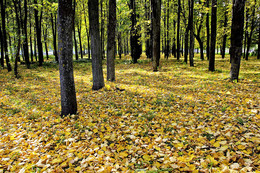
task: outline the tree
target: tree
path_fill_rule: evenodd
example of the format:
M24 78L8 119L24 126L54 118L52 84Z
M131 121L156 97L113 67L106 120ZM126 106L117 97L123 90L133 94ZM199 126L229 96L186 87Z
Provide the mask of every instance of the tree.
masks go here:
M107 34L108 35L107 48L107 80L111 81L115 81L115 65L114 61L115 57L115 44L116 26L116 0L109 0L109 18Z
M77 107L75 87L73 72L73 44L72 40L73 22L73 13L72 0L59 0L58 3L58 47L59 67L60 75L61 97L61 116L66 116L70 114L76 114L77 112Z
M159 64L160 58L160 29L161 7L161 0L151 0L152 13L152 17L153 41L153 71L156 72L158 71Z
M193 20L193 12L194 4L194 0L189 0L189 22L190 38L190 45L189 56L190 66L193 67L194 65L194 60L193 62L194 54L194 31L193 27L194 29L193 25L194 27Z
M180 58L180 21L181 7L181 2L182 1L178 0L178 7L177 22L177 60L181 59Z
M12 69L9 58L8 51L7 37L6 30L6 24L5 19L6 19L5 15L6 1L2 0L0 1L1 9L2 24L2 28L3 44L4 54L7 66L8 72L12 71Z
M245 1L247 0L233 0L233 8L232 17L231 36L231 45L230 49L231 67L231 81L236 80L238 81L242 52L243 31L244 23L244 15Z
M209 19L209 12L207 12L206 19L206 31L207 35L206 52L207 59L209 60L209 55L210 57L209 53L210 55L209 51L210 53L210 34ZM206 0L206 7L209 8L209 1L211 0Z
M257 59L260 59L260 20L258 23L258 52Z
M34 9L35 17L35 25L37 40L38 55L39 57L39 66L42 66L44 60L43 57L43 50L41 38L41 16L39 20L38 13L38 9L36 8ZM37 0L34 0L34 3L37 4Z
M135 0L130 0L130 2L129 6L132 11L131 14L131 23L132 21L131 28L130 44L131 46L131 54L133 62L133 63L137 63L138 58L139 59L142 52L142 48L140 43L139 40L141 36L139 32L140 31L140 27L141 26L137 25L137 18L138 16L136 10L136 4Z
M25 59L25 62L28 69L30 68L29 54L28 45L28 41L27 26L27 17L28 13L27 10L28 12L27 7L27 0L24 0L24 19L23 24L24 36L23 47Z
M102 64L101 45L100 35L99 28L99 15L98 6L99 2L96 0L90 0L88 1L89 17L89 23L91 40L91 44L92 64L93 81L93 85L92 89L94 90L98 90L104 87L104 82Z
M215 69L215 52L216 40L216 36L217 14L217 0L212 0L212 6L211 23L211 39L210 46L209 63L209 71L214 71Z

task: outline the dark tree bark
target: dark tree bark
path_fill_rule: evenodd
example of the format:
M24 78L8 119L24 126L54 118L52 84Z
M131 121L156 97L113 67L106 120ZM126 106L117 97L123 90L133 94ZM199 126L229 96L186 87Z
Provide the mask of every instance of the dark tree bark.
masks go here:
M28 46L28 41L27 26L27 18L28 14L27 10L28 12L27 7L27 0L24 0L24 19L23 23L24 22L23 26L24 34L23 46L25 61L26 65L29 70L30 67L29 53Z
M188 54L189 50L188 52L189 48L188 44L189 36L189 30L188 26L185 30L185 36L184 43L185 41L184 46L184 61L187 65L188 61Z
M105 53L104 46L105 48L104 43L105 39L103 38L105 37L104 34L105 30L104 25L104 11L103 13L104 9L103 4L103 0L100 0L100 16L101 20L100 27L101 43L101 55L103 60L105 57Z
M244 46L243 57L245 60L246 54L246 49L247 45L246 47L247 43L246 45L248 38L248 30L249 16L249 8L244 7L246 8L246 13L245 18L246 16L245 20L246 20L244 35L245 35L244 38Z
M247 0L233 0L232 20L231 33L231 46L230 50L231 66L231 81L236 80L238 81L239 75L240 65L242 53L242 45L243 37L244 17L244 13L245 1Z
M221 51L222 57L223 60L225 57L226 42L227 38L226 28L228 23L226 22L228 22L227 13L226 9L225 8L224 17L224 33L222 47Z
M40 21L38 15L38 11L35 7L34 14L35 12L35 25L36 29L37 43L38 52L39 60L39 66L42 66L44 61L43 56L43 50L41 36L41 19ZM37 4L37 0L34 0L34 3Z
M22 22L20 20L20 14L18 13L18 9L17 4L20 4L15 0L13 0L14 7L15 9L16 19L17 31L18 41L16 49L17 52L16 53L15 59L14 72L15 77L18 78L18 60L20 55L21 39L21 24Z
M131 49L131 54L133 63L137 63L138 58L139 59L142 52L142 48L140 42L139 44L139 39L141 36L139 32L140 28L140 26L137 26L137 22L136 5L135 0L130 0L130 2L129 6L132 11L131 16L131 22L132 20L131 29L130 43Z
M117 36L118 40L118 49L119 59L123 58L122 57L123 50L122 45L122 39L121 32L118 32Z
M6 28L5 19L6 19L5 12L5 7L6 9L5 2L7 1L3 0L2 0L0 1L1 5L1 9L2 25L2 30L3 42L4 54L5 58L8 71L8 72L12 71L12 69L9 58L8 51L7 36L6 32Z
M3 39L1 25L0 26L0 35L1 49L1 65L4 69L4 48Z
M256 26L255 19L255 5L252 10L253 10L253 11L250 17L251 17L252 21L251 19L251 29L248 35L247 46L246 54L245 59L246 60L248 60L250 47L251 46L252 38L253 33ZM256 4L256 0L255 0L255 4Z
M146 30L147 28L146 36L148 39L146 41L146 55L148 59L151 59L152 57L152 41L151 36L152 38L152 33L151 24L147 24L146 27L147 27ZM146 20L151 20L151 12L149 2L146 0L145 1L145 14Z
M177 22L177 60L181 59L180 58L180 45L181 47L180 43L181 45L180 40L180 21L181 7L181 0L178 0L178 7Z
M55 61L58 62L58 56L57 51L58 53L57 48L57 25L56 18L56 14L51 13L51 21L52 29L53 41L53 45L54 51Z
M177 21L173 20L173 40L172 49L172 53L174 57L177 57L176 53L177 53L176 49L176 45L175 41L176 43L175 34L176 22ZM180 39L179 42L180 44ZM180 55L180 50L179 53Z
M217 0L212 0L212 6L211 23L211 40L210 49L209 66L209 71L215 71L215 54L216 40L216 36L217 14Z
M80 25L81 21L78 25L78 35L79 39L80 53L81 59L83 59L83 53L82 46L81 33L81 26Z
M73 28L74 44L75 58L77 61L78 59L78 54L77 41L76 36L75 25Z
M73 22L73 13L72 0L59 0L58 3L58 41L58 46L59 68L60 74L61 96L61 116L66 116L70 114L76 114L77 112L77 105L75 87L73 72L73 44L72 40Z
M33 62L33 49L32 34L32 24L31 17L31 13L29 13L29 23L30 21L29 26L29 31L30 35L29 33L30 37L29 35L30 43L30 52L31 62Z
M190 12L188 13L190 13L189 18L189 22L190 38L190 45L189 58L190 66L193 67L194 67L194 60L193 62L194 56L194 32L193 27L194 29L193 18L193 12L194 4L194 0L189 0L189 8Z
M89 15L89 24L91 40L91 44L92 64L93 84L92 90L98 90L104 87L104 82L102 65L101 44L99 28L99 13L98 6L99 2L96 0L90 0L88 1Z
M209 19L209 13L207 13L206 18L206 26L207 40L206 52L207 60L209 60L210 54L210 34ZM209 7L209 1L211 0L206 0L206 7L210 8Z
M76 26L75 22L76 12L76 0L74 0L73 7L73 16L74 14L73 20L74 18L73 23L73 31L74 41L75 55L76 60L78 60L78 50L77 46L76 31Z
M258 48L257 59L260 59L260 22L258 22Z
M109 0L109 15L107 33L108 37L107 44L107 80L110 81L115 81L115 61L114 63L115 55L115 43L116 25L116 0Z
M47 31L47 27L48 29L47 24L45 30L43 30L44 39L45 49L47 61L49 58L48 50L47 37L47 33L48 35Z
M170 54L170 46L169 31L169 21L170 15L169 2L170 4L169 0L168 0L167 4L167 8L166 23L167 23L166 26L166 47L165 56L168 60L168 58Z
M160 58L160 27L161 9L161 0L151 0L152 12L152 19L153 37L153 56L154 60L153 61L153 71L156 72L158 71L159 64Z

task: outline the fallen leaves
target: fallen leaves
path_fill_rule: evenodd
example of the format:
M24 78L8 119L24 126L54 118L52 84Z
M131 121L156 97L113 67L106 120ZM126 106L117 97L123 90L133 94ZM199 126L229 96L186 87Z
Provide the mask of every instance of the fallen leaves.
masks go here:
M59 88L58 71L40 68L25 70L20 74L25 77L18 80L11 77L12 74L0 73L0 82L4 84L0 89L0 171L19 172L85 172L135 172L161 171L176 172L228 172L232 171L249 172L256 172L260 169L259 154L260 149L259 120L259 80L245 73L244 78L240 83L233 84L223 79L228 78L228 72L224 72L219 76L219 72L207 74L206 62L199 62L195 68L189 68L184 64L171 60L162 60L162 72L158 73L151 72L151 63L147 62L133 65L118 63L116 73L117 79L116 83L107 82L106 87L99 91L91 91L90 64L76 64L75 76L79 113L63 119L59 117ZM249 71L259 68L259 62L255 62L256 65L247 67ZM219 62L223 69L227 69L226 62Z

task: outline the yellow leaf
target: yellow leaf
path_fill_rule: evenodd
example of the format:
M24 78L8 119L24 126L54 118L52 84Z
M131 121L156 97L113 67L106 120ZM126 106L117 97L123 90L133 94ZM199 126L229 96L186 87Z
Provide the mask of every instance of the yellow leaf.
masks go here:
M143 155L143 159L146 161L150 161L151 159L149 155Z
M96 133L99 131L96 129L94 129L93 132Z
M81 169L81 167L79 166L75 168L75 171L80 171Z
M220 147L220 143L218 142L216 142L212 145L217 148L218 147Z
M244 145L238 145L238 149L243 150L246 148Z
M120 152L119 155L124 158L128 156L128 153L126 152Z
M162 150L161 149L161 148L157 146L153 147L158 151Z
M57 158L51 161L53 162L50 163L55 164L63 162L62 161L62 159L61 158Z

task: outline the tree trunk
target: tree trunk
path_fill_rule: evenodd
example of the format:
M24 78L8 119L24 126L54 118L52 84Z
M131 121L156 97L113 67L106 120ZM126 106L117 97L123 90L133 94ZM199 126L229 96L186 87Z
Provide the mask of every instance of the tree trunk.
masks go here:
M78 33L79 41L80 51L81 59L83 59L83 52L82 47L81 34L81 25L80 27L81 21L78 25Z
M209 66L209 71L215 71L215 55L216 39L216 31L217 27L216 29L217 15L217 0L212 0L212 6L211 23L211 40L210 49Z
M210 54L210 35L209 20L209 11L206 16L206 27L207 39L207 43L206 52L207 60L209 60ZM210 8L209 7L209 1L211 0L206 0L206 7Z
M73 22L73 16L72 0L59 0L58 9L58 44L59 69L60 73L61 98L61 116L66 116L70 114L76 114L77 112L77 105L75 87L73 72L73 44L72 40Z
M123 58L122 57L123 50L122 45L122 41L121 32L118 32L118 49L119 59Z
M16 0L13 0L14 7L15 9L16 19L17 31L18 41L16 49L17 52L16 53L15 59L14 72L15 77L18 78L18 60L20 55L21 39L21 25L22 21L21 23L20 18L21 17L19 13L18 14L18 9L16 5L19 4Z
M5 4L6 6L5 2L6 2L5 0L1 0L0 2L1 4L1 8L2 24L2 30L3 42L4 54L5 58L8 71L8 72L12 71L12 69L9 58L8 51L7 36L6 32L6 28L5 19L6 19L5 14L5 9L6 7Z
M4 69L4 48L3 39L1 25L0 26L0 35L1 49L1 65Z
M58 62L58 56L57 51L58 53L57 48L57 24L56 19L56 14L52 14L51 12L51 19L52 29L53 41L53 45L54 51L55 61ZM53 17L54 15L55 17Z
M182 1L178 0L178 7L177 22L177 60L181 59L180 58L180 45L181 47L180 42L180 21L181 7L181 2Z
M170 4L169 0L168 0L167 5L167 16L166 21L167 23L166 28L167 26L166 31L166 51L165 55L167 59L168 59L170 52L170 47L169 32L169 20L170 16L168 15L170 15L169 2Z
M189 50L188 52L189 46L188 47L189 33L189 28L187 27L185 31L185 36L184 51L184 61L187 65L188 61L188 54Z
M189 11L190 9L189 22L190 38L190 47L189 56L190 66L193 67L194 67L194 60L193 62L194 56L194 32L193 27L194 29L193 25L194 27L193 20L193 12L194 4L194 0L189 0L189 9L190 7Z
M28 45L28 41L27 26L27 0L24 0L24 23L23 27L24 31L24 37L23 46L25 61L27 67L29 70L30 66L29 54Z
M244 36L245 34L244 39L244 44L243 57L245 60L246 54L246 49L247 45L246 47L247 43L246 45L248 38L248 23L249 19L248 21L249 15L249 8L244 7L246 8L246 16L245 14L246 19L245 17L246 22L245 27L245 31Z
M222 59L226 58L225 57L226 42L227 36L226 29L228 22L227 24L228 21L226 8L224 14L225 15L224 18L225 18L224 21L224 32L223 41L221 55L222 53Z
M34 11L35 13L35 24L36 28L37 42L38 53L39 59L39 66L42 66L44 61L43 56L43 50L41 38L41 21L39 21L38 15L38 11L36 7ZM37 4L37 0L34 0L34 3Z
M253 11L250 17L252 18L251 28L247 42L247 49L246 53L245 60L248 60L250 48L252 39L252 36L256 25L255 24L255 7L254 5ZM255 3L256 5L256 2Z
M43 32L44 37L44 41L45 47L46 55L47 61L49 58L48 51L47 38L47 26L46 24L45 32Z
M242 53L242 46L243 36L244 16L244 11L245 1L247 0L233 0L232 22L231 31L231 46L230 51L231 51L230 55L231 61L231 81L236 80L238 81L240 66L241 59Z
M109 0L109 18L107 32L108 37L107 44L107 80L110 81L115 81L115 61L114 63L115 55L115 42L116 24L116 0Z
M87 47L88 51L87 49L88 56L88 60L89 59L91 58L90 49L90 35L89 30L87 26L86 12L85 9L84 2L83 5L84 12L84 16L85 26L86 24L85 29L86 27L87 40L88 44Z
M152 20L153 38L153 60L154 58L153 65L153 71L155 72L159 71L158 70L160 58L160 27L161 9L161 0L151 0L152 12Z
M258 48L257 59L260 59L260 21L258 24Z
M29 26L29 31L30 35L29 33L30 37L29 35L30 43L30 52L31 62L33 62L33 49L32 34L32 24L31 17L31 13L29 13L29 23L30 21Z
M77 41L76 37L75 24L73 28L74 44L75 58L77 61L78 59L78 54Z
M132 24L131 25L131 34L130 38L131 54L133 63L137 63L137 61L140 57L142 49L141 44L139 42L139 38L142 36L139 34L140 26L137 26L137 22L136 5L135 0L130 0L130 9L132 10L131 17Z
M92 90L98 90L104 87L104 82L102 64L102 59L101 44L99 28L99 15L98 6L99 2L96 0L90 0L88 1L89 15L89 23L91 40L91 44L92 64L93 84Z

